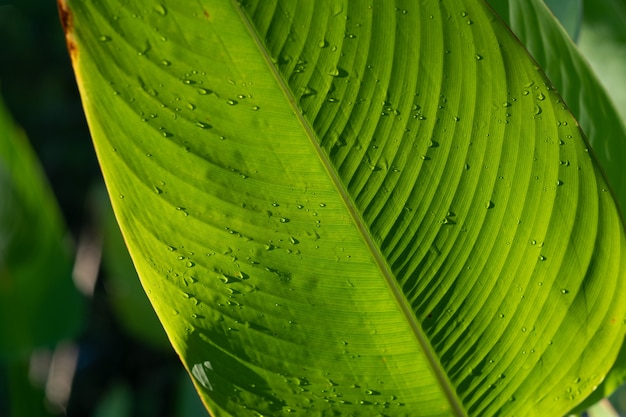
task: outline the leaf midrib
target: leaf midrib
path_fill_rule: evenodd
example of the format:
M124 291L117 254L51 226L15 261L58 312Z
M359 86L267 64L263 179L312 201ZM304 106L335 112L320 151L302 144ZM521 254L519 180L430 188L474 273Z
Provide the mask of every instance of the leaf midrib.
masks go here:
M427 360L432 371L446 397L453 412L457 417L468 416L455 390L421 326L400 288L393 273L371 235L368 228L328 156L323 150L317 140L317 135L310 124L299 109L294 95L269 54L250 19L236 0L230 0L264 60L268 68L284 95L294 115L298 120L336 190L350 215L352 221L382 274L397 304L408 323Z

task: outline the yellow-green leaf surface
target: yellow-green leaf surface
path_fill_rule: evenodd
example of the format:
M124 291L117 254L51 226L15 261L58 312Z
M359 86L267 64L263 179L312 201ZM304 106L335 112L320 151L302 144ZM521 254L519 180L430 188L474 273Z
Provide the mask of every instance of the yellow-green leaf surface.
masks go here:
M542 0L509 0L510 14L504 18L509 19L512 29L525 45L533 56L546 72L568 104L572 112L580 123L607 175L612 188L624 214L626 209L626 179L624 175L623 161L626 156L626 126L598 79L583 56L562 27L557 22ZM619 91L624 89L623 84L624 74L620 83L616 81L613 88ZM602 3L593 3L592 8Z
M574 116L578 119L607 175L609 182L622 209L622 218L626 207L626 178L622 164L626 156L626 127L605 91L583 56L541 0L509 0L505 1L493 0L491 5L502 7L505 3L510 10L500 10L504 19L509 21L514 31L548 75L568 103L574 103L570 108ZM622 349L614 367L600 386L578 409L581 410L610 394L626 380L626 345L622 345ZM621 9L615 4L603 1L590 3L584 13L595 17L597 23L604 14L604 31L615 35L607 37L612 40L623 30L619 16ZM626 80L626 75L622 71L619 77L614 77L610 86L613 99L622 90ZM559 15L567 14L564 9L573 15L580 12L580 7L566 7L563 3L559 3ZM596 51L609 47L612 43L603 41L596 45ZM614 48L611 59L620 55L620 48ZM604 63L611 62L605 55ZM550 2L550 6L556 6L556 2ZM587 28L587 34L594 33Z
M61 14L91 130L117 218L144 286L168 334L210 411L216 416L298 415L323 416L560 415L584 399L604 377L617 353L624 334L624 234L614 202L575 121L554 88L486 5L477 1L335 2L249 1L137 2L72 0L61 4Z

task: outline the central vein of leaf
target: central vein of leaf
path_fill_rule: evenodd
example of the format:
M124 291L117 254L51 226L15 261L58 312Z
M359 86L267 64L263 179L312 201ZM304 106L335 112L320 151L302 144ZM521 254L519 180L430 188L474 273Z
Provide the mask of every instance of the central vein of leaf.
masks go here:
M236 0L233 0L233 4L268 66L298 120L325 168L328 175L345 205L353 222L360 234L364 243L368 248L404 316L430 365L432 370L444 393L454 414L458 417L463 417L467 415L447 375L422 328L398 284L394 274L385 260L379 247L375 242L356 205L352 199L328 156L321 147L317 139L317 135L310 124L299 110L296 100L290 88L273 61L259 36L253 24Z

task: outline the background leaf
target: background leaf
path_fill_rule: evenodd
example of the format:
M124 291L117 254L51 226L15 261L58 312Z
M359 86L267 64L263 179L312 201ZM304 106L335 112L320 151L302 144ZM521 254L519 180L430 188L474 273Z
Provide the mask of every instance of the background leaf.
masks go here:
M61 13L94 140L113 205L142 282L170 338L209 409L216 415L343 413L405 415L561 414L587 396L608 370L623 338L623 301L624 235L615 204L575 121L552 86L509 33L481 2L398 3L340 3L200 2L192 6L175 3L123 5L111 2L70 2Z
M582 24L583 16L583 0L563 0L559 1L555 0L546 0L545 2L557 19L574 42L578 40Z
M622 120L626 122L626 94L624 70L626 66L626 33L624 29L626 22L626 5L623 1L611 0L602 0L598 1L588 1L584 10L584 20L578 46L603 84L614 103L617 111L620 115Z
M2 197L0 204L0 357L4 359L25 358L34 348L56 343L60 340L73 336L79 329L82 319L82 301L71 280L71 261L64 238L64 227L54 197L49 189L35 156L24 135L13 123L2 104L0 103L0 189Z
M107 293L111 301L112 306L116 313L120 324L125 328L128 333L134 335L137 339L160 349L171 350L171 346L160 323L145 294L133 265L114 217L110 203L104 189L99 189L97 198L98 202L97 206L100 210L98 224L102 225L103 245L102 264L108 275L107 288Z
M7 402L11 413L15 415L49 415L44 406L44 394L42 390L32 385L28 373L28 357L35 349L50 346L76 335L82 323L82 301L71 279L71 262L64 238L64 227L54 197L50 191L33 152L23 132L16 125L0 101L0 365L7 373L2 382L7 386L10 397Z

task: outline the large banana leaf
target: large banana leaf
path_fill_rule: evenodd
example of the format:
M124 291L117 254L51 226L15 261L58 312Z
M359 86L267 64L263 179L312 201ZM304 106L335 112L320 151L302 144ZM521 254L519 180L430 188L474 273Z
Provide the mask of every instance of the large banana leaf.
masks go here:
M463 415L560 415L583 400L604 377L616 355L624 334L624 234L615 203L576 122L554 88L488 7L478 1L336 2L250 1L138 2L72 0L59 6L94 142L116 213L141 280L169 336L210 411L217 416L301 415L406 416Z

